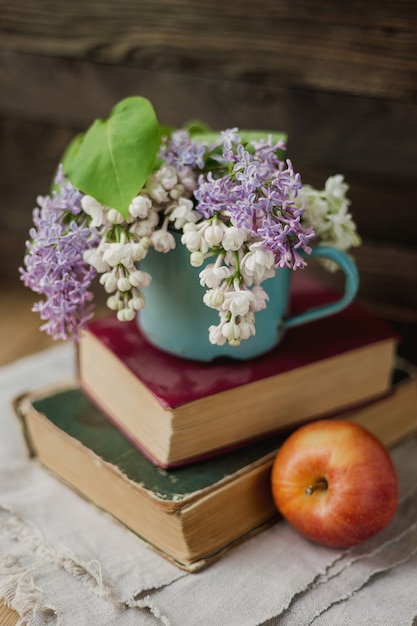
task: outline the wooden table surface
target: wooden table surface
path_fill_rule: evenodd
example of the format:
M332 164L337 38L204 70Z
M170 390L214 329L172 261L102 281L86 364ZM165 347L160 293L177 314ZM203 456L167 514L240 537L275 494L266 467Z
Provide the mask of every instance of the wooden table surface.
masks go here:
M53 340L44 333L39 330L40 320L38 314L32 312L31 308L37 296L20 283L0 283L1 294L0 301L0 366L9 363L20 357L36 352L52 345Z

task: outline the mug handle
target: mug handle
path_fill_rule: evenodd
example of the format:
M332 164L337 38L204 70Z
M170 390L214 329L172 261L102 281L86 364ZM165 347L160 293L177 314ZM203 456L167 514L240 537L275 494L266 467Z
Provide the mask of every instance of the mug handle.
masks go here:
M313 308L299 314L286 318L283 322L283 329L290 328L332 315L339 312L348 306L354 299L358 290L359 282L358 270L352 258L342 251L330 246L319 246L313 247L309 257L322 257L327 258L335 262L345 274L346 280L344 294L340 299L328 304Z

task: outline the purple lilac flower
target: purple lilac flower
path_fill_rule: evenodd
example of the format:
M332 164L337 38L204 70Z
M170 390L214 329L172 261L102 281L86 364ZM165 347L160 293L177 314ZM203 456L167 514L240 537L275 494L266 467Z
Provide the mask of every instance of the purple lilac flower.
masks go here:
M168 164L173 166L181 171L185 167L193 168L197 167L201 169L204 167L204 156L206 148L203 144L191 140L189 133L185 130L178 130L172 134L171 138L163 143L160 152L160 157Z
M199 176L198 186L194 193L194 197L197 199L198 203L195 210L203 217L207 219L211 217L216 213L221 213L228 210L230 205L231 197L233 193L233 184L229 176L215 179L211 171L207 176Z
M20 268L21 278L24 284L35 292L43 295L44 299L34 305L33 310L39 312L41 319L47 321L40 327L56 339L77 339L80 330L93 315L93 307L90 303L94 297L89 288L96 273L94 269L83 261L83 252L98 242L98 236L95 230L87 227L81 209L82 194L66 181L62 181L60 172L57 178L61 185L58 191L54 191L52 195L38 198L39 207L34 208L33 219L34 226L30 231L31 240L27 242L27 253L24 259L24 268Z
M206 220L215 215L231 220L232 224L248 230L252 241L260 242L267 249L271 250L275 256L276 267L304 268L305 262L300 255L301 250L308 255L311 251L308 242L315 236L312 228L305 229L300 222L304 209L296 206L295 199L302 185L299 174L295 173L289 159L285 163L278 158L277 151L285 146L281 141L274 145L271 140L256 143L254 153L250 152L240 143L233 152L229 137L225 142L223 157L232 161L232 172L216 178L211 173L206 176L200 176L198 187L194 194L198 202L196 209Z

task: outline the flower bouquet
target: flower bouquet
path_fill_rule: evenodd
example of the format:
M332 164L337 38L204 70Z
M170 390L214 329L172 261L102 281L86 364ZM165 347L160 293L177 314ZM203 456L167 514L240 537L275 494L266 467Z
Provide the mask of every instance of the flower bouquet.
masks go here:
M113 110L108 120L98 120L82 135L76 137L62 157L50 195L38 197L21 275L24 284L43 297L33 308L44 322L41 328L57 339L78 339L80 331L93 315L92 281L97 277L108 295L107 304L121 322L132 320L146 305L146 291L152 280L152 274L140 267L151 249L164 256L177 246L186 248L190 265L198 269L198 282L204 289L204 305L218 312L218 323L207 328L210 344L236 346L256 334L256 313L268 306L268 296L263 283L283 267L295 270L305 268L312 244L331 246L344 251L360 243L355 224L349 211L348 187L341 175L330 177L321 191L304 184L285 153L285 136L276 133L230 130L214 133L202 124L193 122L180 129L161 127L150 102L144 98L132 97L122 101ZM328 269L334 269L334 263L327 261Z

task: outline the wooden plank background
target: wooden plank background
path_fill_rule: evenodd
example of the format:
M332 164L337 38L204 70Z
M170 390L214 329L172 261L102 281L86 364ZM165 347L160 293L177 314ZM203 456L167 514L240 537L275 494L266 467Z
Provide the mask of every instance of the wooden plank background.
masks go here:
M179 125L191 118L204 119L214 128L239 127L284 130L289 134L288 152L304 181L321 187L327 175L342 172L351 186L352 212L363 237L363 246L354 253L361 275L360 298L386 317L407 324L417 324L417 140L417 6L414 0L384 1L346 1L268 0L229 2L214 0L198 3L191 0L122 0L116 3L105 0L20 0L0 3L0 280L18 281L17 267L21 261L37 193L46 193L60 155L73 135L87 127L95 117L107 116L113 105L123 97L136 94L151 98L161 122ZM339 276L325 279L338 285Z

